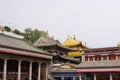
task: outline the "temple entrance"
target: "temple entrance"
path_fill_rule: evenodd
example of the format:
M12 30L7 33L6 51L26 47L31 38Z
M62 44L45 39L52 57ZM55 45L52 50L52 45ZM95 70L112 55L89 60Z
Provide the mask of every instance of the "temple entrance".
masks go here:
M0 59L0 80L2 80L3 76L3 72L4 60L2 59Z
M21 80L29 80L29 62L26 61L22 61L21 64Z
M18 61L14 60L8 60L7 63L7 80L17 80L18 74Z
M109 74L107 73L97 73L96 75L96 79L99 80L110 80Z
M35 62L31 65L33 65L32 68L32 80L38 80L38 63Z

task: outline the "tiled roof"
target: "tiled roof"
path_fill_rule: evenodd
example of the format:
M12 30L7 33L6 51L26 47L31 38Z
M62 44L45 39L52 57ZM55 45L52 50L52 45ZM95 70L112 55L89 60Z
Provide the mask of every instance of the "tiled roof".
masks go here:
M76 67L75 68L71 70L72 69L60 69L62 68L57 69L57 70L53 68L52 72L108 72L112 71L110 72L119 71L120 73L120 60L110 60L106 61L84 61L79 64L79 65L74 64L70 64Z
M97 68L104 67L120 67L120 60L106 60L102 61L84 61L82 62L78 65L75 66L78 68L95 68L99 67Z
M86 49L84 51L85 54L88 53L86 54L91 53L100 53L105 52L103 53L107 52L111 52L109 51L113 52L118 51L120 50L120 47L116 47L118 46L114 47L110 47L98 48Z
M55 46L59 48L63 48L61 49L68 51L73 51L73 50L67 47L63 46L55 40L49 37L50 36L44 36L44 35L40 37L34 44L34 46L39 47L44 47Z
M40 47L41 46L49 46L58 44L58 42L47 36L43 36L39 38L34 44L34 46Z
M11 48L15 48L16 49L28 51L40 53L48 53L46 52L45 52L35 47L34 47L25 41L26 40L16 38L2 34L0 34L0 46L8 47Z
M82 43L78 41L72 38L71 39L68 35L68 38L61 44L64 46L68 46L68 47L72 46L76 46Z

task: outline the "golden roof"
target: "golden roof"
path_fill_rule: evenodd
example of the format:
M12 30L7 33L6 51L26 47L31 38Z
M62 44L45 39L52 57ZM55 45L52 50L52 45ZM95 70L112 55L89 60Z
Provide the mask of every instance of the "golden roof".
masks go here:
M70 36L68 36L68 38L61 44L64 46L70 47L71 46L75 46L80 44L80 42L76 40L75 35L74 38L70 38Z
M69 51L68 56L73 57L82 56L82 52L77 51L75 52L70 52Z

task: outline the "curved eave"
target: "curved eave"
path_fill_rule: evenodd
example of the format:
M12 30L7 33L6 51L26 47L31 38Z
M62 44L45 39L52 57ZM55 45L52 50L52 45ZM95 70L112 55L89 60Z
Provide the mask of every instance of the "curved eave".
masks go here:
M71 43L67 44L63 44L61 45L68 47L77 46L81 43Z
M74 44L64 45L62 46L71 47L80 47L82 49L86 49L87 47L81 43L76 43L78 44Z
M19 50L10 49L8 48L4 48L0 47L0 52L11 54L18 55L26 56L33 57L41 58L46 59L52 59L52 56L40 54L36 53L23 51Z
M64 69L52 70L52 73L60 73L67 72L71 72L84 73L89 73L102 72L120 72L120 68L99 68L95 69Z
M69 52L67 51L72 51L74 50L67 47L63 46L59 44L45 44L43 45L37 45L35 46L40 48L49 47L54 47L61 50L62 49L64 51Z
M79 64L81 62L80 59L71 58L62 56L57 55L59 56L54 56L54 58L61 61L66 62L77 64Z

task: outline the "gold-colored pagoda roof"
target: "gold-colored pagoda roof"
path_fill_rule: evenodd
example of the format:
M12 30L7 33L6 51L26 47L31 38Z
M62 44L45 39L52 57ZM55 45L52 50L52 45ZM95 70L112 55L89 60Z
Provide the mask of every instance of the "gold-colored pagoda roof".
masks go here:
M76 46L80 44L80 42L76 40L75 35L74 38L70 38L70 36L68 36L68 38L61 44L64 46L70 47L71 46Z
M78 51L74 51L76 52L70 52L69 51L68 56L73 57L75 57L82 56L82 52Z

